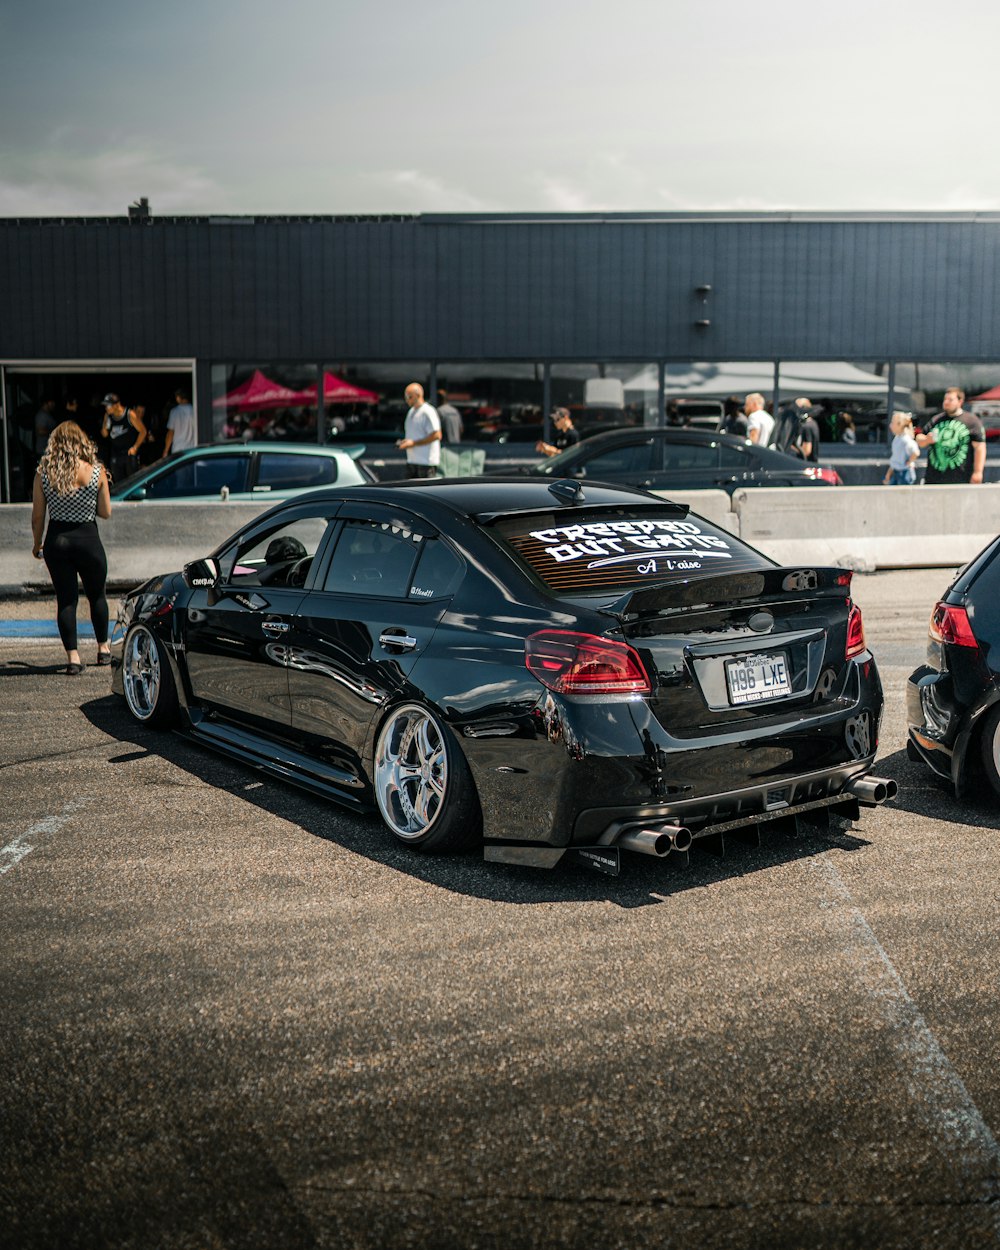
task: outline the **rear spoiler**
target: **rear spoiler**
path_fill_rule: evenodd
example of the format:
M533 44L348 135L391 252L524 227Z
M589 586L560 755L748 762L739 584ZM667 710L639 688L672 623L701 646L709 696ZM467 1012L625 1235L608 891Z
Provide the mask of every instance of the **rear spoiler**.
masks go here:
M790 568L786 567L724 574L710 574L637 587L603 609L621 617L640 616L705 605L759 598L771 598L804 593L848 598L852 575L850 570L831 567Z

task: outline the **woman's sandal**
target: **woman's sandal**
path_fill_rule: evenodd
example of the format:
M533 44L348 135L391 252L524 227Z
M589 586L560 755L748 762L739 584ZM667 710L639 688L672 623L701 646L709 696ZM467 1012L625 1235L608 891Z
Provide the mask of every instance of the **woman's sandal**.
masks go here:
M98 652L96 663L98 667L110 666L111 662L111 655L110 650L106 652Z
M84 665L81 663L68 663L65 670L65 675L80 675L84 670Z

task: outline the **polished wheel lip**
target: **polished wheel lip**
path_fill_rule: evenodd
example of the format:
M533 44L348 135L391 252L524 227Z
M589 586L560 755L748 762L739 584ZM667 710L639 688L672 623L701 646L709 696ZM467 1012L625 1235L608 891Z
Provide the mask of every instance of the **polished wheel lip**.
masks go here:
M375 756L375 793L380 812L393 833L403 841L420 841L433 826L444 806L448 781L448 761L442 731L432 715L422 706L411 704L396 709L383 726L378 739Z
M149 630L143 626L138 626L126 637L122 659L122 674L124 693L130 712L140 721L149 720L156 708L162 679L158 651L155 640Z

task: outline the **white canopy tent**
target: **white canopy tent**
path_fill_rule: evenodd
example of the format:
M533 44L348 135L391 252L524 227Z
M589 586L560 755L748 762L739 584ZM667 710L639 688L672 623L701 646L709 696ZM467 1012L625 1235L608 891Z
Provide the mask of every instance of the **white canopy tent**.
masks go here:
M888 379L868 372L846 362L815 362L781 361L779 365L779 402L803 396L816 401L823 398L868 400L885 404L888 396ZM665 395L672 398L723 398L737 394L742 399L747 393L758 391L770 399L774 383L774 361L667 364L665 368ZM630 392L648 393L657 391L657 369L648 365L625 381L626 396ZM894 389L894 406L911 407L911 392L896 385Z

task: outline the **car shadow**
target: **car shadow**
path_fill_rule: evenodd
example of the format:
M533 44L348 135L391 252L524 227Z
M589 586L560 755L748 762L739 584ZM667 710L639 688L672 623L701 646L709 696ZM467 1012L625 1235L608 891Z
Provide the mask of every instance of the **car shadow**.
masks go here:
M620 877L611 878L567 857L551 870L486 862L478 851L443 856L421 854L396 843L377 815L358 815L206 748L181 734L148 730L131 719L121 699L110 695L84 703L81 710L91 724L126 749L108 757L109 764L124 764L150 757L162 758L216 790L222 788L273 816L296 825L311 835L415 879L455 893L494 902L516 904L608 902L626 909L659 904L676 895L822 854L831 849L854 852L871 845L836 817L828 830L791 834L763 830L759 849L730 840L722 857L694 845L686 868L673 855L661 859L623 852Z
M892 805L910 813L957 825L1000 830L1000 809L984 776L976 789L976 797L956 798L950 781L939 776L923 763L911 760L904 749L878 760L874 770L877 774L894 777L900 790Z

